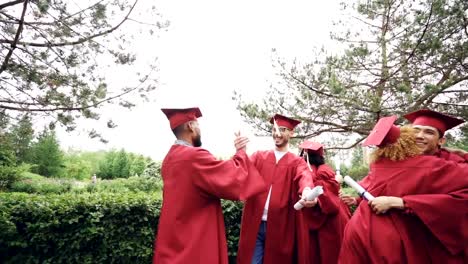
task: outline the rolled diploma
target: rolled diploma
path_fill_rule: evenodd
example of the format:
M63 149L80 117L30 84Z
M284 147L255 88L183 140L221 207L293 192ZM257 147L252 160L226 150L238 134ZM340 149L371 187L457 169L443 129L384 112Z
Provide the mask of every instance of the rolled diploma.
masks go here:
M344 180L345 183L357 191L359 195L363 197L367 200L370 201L374 199L375 197L373 196L368 192L361 186L349 176L345 176L343 180Z
M307 193L303 200L309 201L313 200L323 193L323 187L321 186L315 186L314 188ZM303 208L304 207L299 201L294 205L294 209L299 210Z

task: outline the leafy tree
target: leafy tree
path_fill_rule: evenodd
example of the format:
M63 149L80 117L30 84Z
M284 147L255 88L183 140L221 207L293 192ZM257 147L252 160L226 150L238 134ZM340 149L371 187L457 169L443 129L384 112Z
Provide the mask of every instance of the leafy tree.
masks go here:
M121 178L127 178L131 176L139 175L143 174L147 166L152 160L144 157L144 156L128 152L123 149L119 151L113 150L107 153L104 159L99 165L99 169L97 173L98 177L106 179Z
M332 38L345 48L344 53L330 54L324 50L317 52L316 61L302 65L298 61L290 64L278 58L280 84L271 86L262 103L252 103L244 100L240 94L235 95L241 115L261 133L271 131L266 121L276 111L299 119L304 122L298 137L315 137L323 134L329 136L340 135L343 140L339 140L327 149L346 149L354 147L366 137L379 117L395 114L400 116L405 113L422 108L429 108L463 117L468 117L468 81L468 1L430 0L407 1L401 0L371 0L357 2L352 5L342 3L345 10L354 9L352 16L354 21L347 19L337 25L346 30L332 34Z
M17 181L20 177L21 169L16 167L16 158L14 153L8 144L6 144L5 140L6 138L4 133L0 133L0 191L6 189L10 188L13 183Z
M71 178L83 180L86 179L90 179L93 174L92 170L92 166L90 162L86 160L82 159L78 156L72 156L66 155L64 159L64 166L63 177L67 178Z
M0 166L15 166L16 164L16 157L13 150L12 149L9 135L4 132L2 134L0 131Z
M363 150L361 147L358 147L354 148L351 161L351 165L354 166L358 166L363 164L364 163L363 160L364 157Z
M460 136L457 138L449 134L447 136L447 145L448 147L461 149L467 151L468 151L468 125L465 125L460 128Z
M96 173L98 177L106 179L109 179L117 177L113 173L113 169L114 159L116 158L117 154L116 150L112 150L107 153L106 154L104 160L99 164L99 168L97 173Z
M136 73L135 85L128 87L118 87L110 86L103 70L106 66L116 69L133 64L137 58L131 51L131 40L137 34L142 35L141 26L145 27L152 34L162 28L167 27L168 23L159 19L154 6L137 11L141 1L113 0L103 0L79 1L73 4L67 1L33 0L11 0L0 3L0 88L0 108L8 116L14 116L19 112L29 112L33 118L37 116L51 118L51 129L57 124L63 125L68 130L73 130L76 125L76 119L83 118L99 119L98 109L105 103L115 103L128 108L133 107L136 101L131 101L125 96L133 92L145 99L151 91L155 89L155 81L151 79L155 68L151 65L142 73ZM136 20L144 14L153 18L151 23ZM94 129L89 132L91 137L100 137ZM106 123L110 127L116 126L111 119ZM140 25L140 30L132 29L132 25ZM90 6L78 8L87 4Z
M142 176L149 177L154 177L159 180L162 180L161 175L161 162L159 162L151 161L147 166L142 174Z
M33 172L47 177L54 176L61 176L64 166L64 155L60 148L60 145L54 131L49 129L45 128L39 135L36 142L32 145L32 162L36 165L32 168Z
M129 177L130 165L130 160L125 150L121 149L114 158L112 166L112 175L115 177L120 177L125 178Z
M12 146L15 152L16 156L18 162L27 162L31 160L30 154L31 144L34 137L34 128L33 130L31 119L29 115L23 115L17 124L13 125L9 134L11 139Z
M16 160L13 152L9 150L4 148L0 148L0 166L15 166L16 164Z
M149 164L150 162L152 160L141 155L137 155L133 153L129 153L130 161L129 176L131 176L142 175L148 163Z

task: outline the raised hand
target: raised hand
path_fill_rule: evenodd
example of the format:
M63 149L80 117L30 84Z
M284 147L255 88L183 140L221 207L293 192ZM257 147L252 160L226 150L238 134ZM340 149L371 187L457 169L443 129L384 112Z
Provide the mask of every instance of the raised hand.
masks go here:
M241 136L240 131L236 132L233 134L235 135L234 144L236 151L242 150L246 151L246 147L249 140L247 137Z

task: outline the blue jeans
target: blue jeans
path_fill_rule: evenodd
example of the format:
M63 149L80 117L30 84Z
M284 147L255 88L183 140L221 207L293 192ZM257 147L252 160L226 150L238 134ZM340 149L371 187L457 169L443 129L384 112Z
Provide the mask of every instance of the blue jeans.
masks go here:
M252 259L251 264L262 264L263 262L264 249L266 236L266 221L261 221L261 222L257 236L254 252Z

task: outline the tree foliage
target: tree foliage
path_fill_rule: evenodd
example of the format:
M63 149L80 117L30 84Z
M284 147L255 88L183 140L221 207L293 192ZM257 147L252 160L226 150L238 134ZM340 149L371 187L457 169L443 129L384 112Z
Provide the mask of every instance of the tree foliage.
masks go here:
M447 143L448 147L459 149L463 150L468 151L468 125L465 125L460 128L460 133L459 137L453 137L452 135L448 135L447 138Z
M262 103L253 103L243 100L241 94L235 94L242 116L261 132L271 131L266 121L274 113L282 113L302 120L303 124L298 137L313 137L325 134L346 136L347 143L337 142L331 148L342 149L351 148L363 140L380 117L395 114L400 116L408 112L423 108L430 108L466 118L468 114L468 16L468 2L459 0L421 0L415 1L393 0L371 0L357 2L351 5L343 3L344 11L353 8L351 21L341 20L331 37L339 44L345 47L344 53L332 54L323 49L317 53L316 61L304 64L294 61L291 65L282 59L278 59L280 84L271 86ZM344 33L338 30L344 28Z
M60 148L60 145L54 131L46 128L37 136L37 141L33 143L32 148L32 159L31 161L34 165L32 172L48 177L58 177L62 175L64 166L64 155Z
M161 175L161 167L162 163L160 162L151 161L146 167L143 172L142 176L147 177L153 177L160 181L162 180Z
M21 117L19 121L15 124L13 124L10 130L9 135L12 147L16 155L17 163L28 162L32 159L31 158L30 153L32 141L33 142L35 130L34 132L32 121L29 115L26 114Z
M142 175L147 166L151 161L151 159L137 154L127 152L123 149L118 151L114 150L107 152L103 160L99 163L99 167L97 172L97 176L104 179L127 178L131 176Z
M105 66L115 69L133 64L137 58L131 49L134 33L140 33L124 26L139 24L147 28L151 33L168 26L167 22L160 22L154 6L143 11L154 21L149 22L139 21L134 18L143 14L137 12L139 1L113 0L90 0L74 2L58 0L11 0L0 3L0 78L0 108L8 116L15 116L19 112L28 112L33 117L46 117L51 120L51 128L58 124L63 125L69 131L76 127L76 120L82 118L99 119L98 109L105 103L115 103L128 108L133 107L136 101L130 101L127 95L134 93L145 99L155 87L155 82L152 78L155 69L153 65L148 65L144 72L135 74L135 85L129 80L129 87L109 85L110 80L104 74ZM91 137L101 137L94 129L89 132ZM110 127L116 126L112 120L108 120L106 124Z

